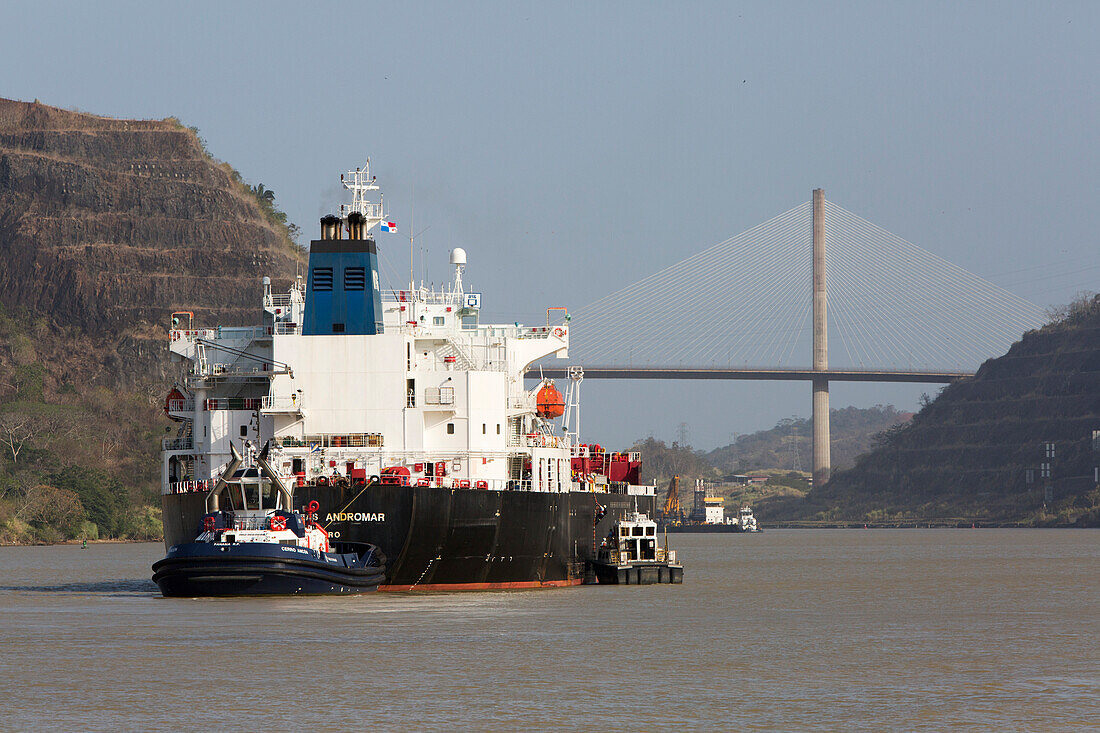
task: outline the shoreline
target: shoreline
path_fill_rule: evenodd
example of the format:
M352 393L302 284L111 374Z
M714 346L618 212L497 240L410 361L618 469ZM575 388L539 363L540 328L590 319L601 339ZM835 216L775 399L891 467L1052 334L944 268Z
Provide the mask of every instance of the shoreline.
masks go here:
M0 544L0 547L40 547L63 546L81 546L84 540L78 539L71 539L58 542L13 542ZM163 543L163 538L147 539L129 539L109 538L107 539L91 539L87 540L87 545L116 544Z

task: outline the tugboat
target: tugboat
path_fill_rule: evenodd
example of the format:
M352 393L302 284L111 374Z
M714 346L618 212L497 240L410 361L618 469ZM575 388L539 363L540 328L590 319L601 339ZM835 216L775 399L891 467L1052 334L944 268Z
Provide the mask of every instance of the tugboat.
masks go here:
M165 597L319 594L350 594L374 591L385 577L385 557L375 545L333 547L326 529L315 520L319 506L314 500L306 509L305 515L292 509L293 495L266 462L267 447L258 457L248 445L244 456L231 444L233 461L207 496L207 512L202 518L196 540L171 546L166 557L153 565L153 579Z
M760 532L752 510L749 506L742 506L739 513L738 523L739 531L744 532Z
M683 583L683 566L677 561L676 552L668 550L667 545L661 548L657 543L657 524L645 514L635 511L616 521L590 565L597 582L601 584L622 584L639 585L663 583Z

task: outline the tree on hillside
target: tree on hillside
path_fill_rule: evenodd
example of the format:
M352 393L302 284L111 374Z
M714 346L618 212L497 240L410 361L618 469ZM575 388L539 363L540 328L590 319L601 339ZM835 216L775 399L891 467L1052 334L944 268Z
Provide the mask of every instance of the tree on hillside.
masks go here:
M21 456L28 447L47 449L52 441L67 431L67 422L57 413L41 409L40 405L30 405L15 403L8 406L7 410L0 412L0 444L4 449L5 457L9 457L13 463L18 463Z
M30 489L23 498L22 505L16 512L16 518L33 525L50 525L69 535L85 518L84 508L76 492L41 484Z
M275 194L273 190L266 188L262 182L255 186L251 186L250 189L253 194L258 200L268 202L274 205L275 198Z
M680 476L682 481L691 480L698 478L712 478L716 475L714 469L705 462L701 455L688 446L683 446L675 442L669 446L663 441L650 437L642 441L636 442L632 450L641 452L642 458L642 480L646 482L657 481L660 485L666 482L674 475Z

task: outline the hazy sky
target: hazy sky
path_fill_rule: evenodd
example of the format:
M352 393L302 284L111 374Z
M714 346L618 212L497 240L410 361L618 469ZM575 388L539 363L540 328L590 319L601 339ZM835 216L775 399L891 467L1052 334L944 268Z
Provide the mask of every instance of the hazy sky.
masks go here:
M806 201L816 186L845 208L1042 306L1067 302L1079 290L1100 290L1100 184L1100 3L638 3L308 3L35 3L1 8L0 95L118 117L177 118L200 129L212 153L277 193L277 202L312 238L318 217L343 201L338 176L370 155L392 216L407 234L413 203L429 281L447 277L447 250L460 245L469 251L468 284L483 292L487 320L538 322L548 304L578 307ZM584 383L584 437L615 446L649 434L671 441L684 421L697 448L725 444L732 434L769 427L782 417L810 414L809 383L588 382ZM891 402L908 410L930 386L832 385L833 407ZM408 240L382 234L383 274L396 286L408 278Z

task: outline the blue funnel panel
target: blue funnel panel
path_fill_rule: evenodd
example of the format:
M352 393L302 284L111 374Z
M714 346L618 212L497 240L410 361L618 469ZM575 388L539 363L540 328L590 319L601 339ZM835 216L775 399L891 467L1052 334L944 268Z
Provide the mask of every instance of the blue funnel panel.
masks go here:
M383 322L375 241L368 239L356 240L328 239L311 241L303 331L304 335L346 334L351 335L374 335L383 332Z

